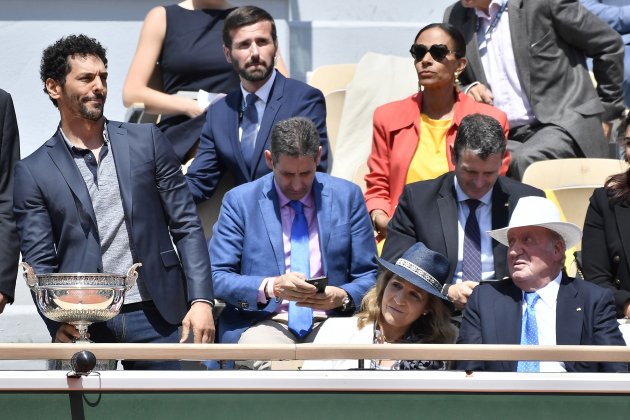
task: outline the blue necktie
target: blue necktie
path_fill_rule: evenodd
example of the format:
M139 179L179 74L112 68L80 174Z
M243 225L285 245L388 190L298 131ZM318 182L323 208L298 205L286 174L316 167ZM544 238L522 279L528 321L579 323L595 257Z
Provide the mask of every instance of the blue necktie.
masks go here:
M538 332L535 308L534 306L540 297L537 293L533 292L524 293L527 306L522 318L521 337L521 345L538 345ZM519 361L517 367L517 372L540 372L540 361Z
M303 204L299 201L290 201L289 204L295 212L295 216L292 224L291 233L291 251L290 258L291 272L298 272L304 274L307 278L310 277L309 261L310 257L309 245L308 226L303 210ZM307 307L298 307L294 301L289 301L288 324L289 330L299 338L303 338L312 330L312 309Z
M473 199L469 199L465 201L469 208L469 214L465 225L464 234L462 270L462 280L480 281L482 276L481 256L480 231L479 224L476 215L476 210L481 201Z
M241 138L241 146L242 154L246 165L250 170L254 165L253 161L257 135L258 115L255 104L259 98L254 94L248 94L246 98L246 106L244 110L242 123L241 124L242 131Z

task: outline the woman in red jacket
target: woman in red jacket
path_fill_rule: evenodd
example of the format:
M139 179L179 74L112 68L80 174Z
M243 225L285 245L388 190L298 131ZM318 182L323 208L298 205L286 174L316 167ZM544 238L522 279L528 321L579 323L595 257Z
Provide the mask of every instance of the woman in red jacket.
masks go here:
M455 168L451 156L451 150L460 121L467 115L477 113L485 114L496 118L501 124L507 137L509 129L506 114L495 107L477 102L459 91L457 77L464 69L467 63L465 56L465 41L458 29L449 24L435 23L421 28L410 51L415 63L421 91L405 99L386 104L375 110L373 121L373 146L368 162L369 172L365 178L367 186L365 197L375 230L381 238L385 237L387 225L396 207L404 186L409 183L434 178ZM504 175L507 170L510 158L507 152L503 160L500 173Z

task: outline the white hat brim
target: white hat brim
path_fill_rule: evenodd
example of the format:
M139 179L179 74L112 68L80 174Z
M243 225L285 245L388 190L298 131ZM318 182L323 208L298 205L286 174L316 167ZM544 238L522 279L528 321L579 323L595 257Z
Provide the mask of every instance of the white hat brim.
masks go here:
M505 228L498 229L487 232L491 237L507 247L508 245L508 241L507 236L510 229L518 227L535 226L543 227L551 230L559 234L564 239L566 248L568 249L574 247L581 241L582 235L581 229L575 224L568 222L549 222L547 223L532 224L517 226L509 226Z

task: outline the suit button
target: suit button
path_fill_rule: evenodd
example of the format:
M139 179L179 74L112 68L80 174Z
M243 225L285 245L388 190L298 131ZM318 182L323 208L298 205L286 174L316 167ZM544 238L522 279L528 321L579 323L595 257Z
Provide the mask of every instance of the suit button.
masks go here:
M247 309L249 308L249 304L246 302L241 302L240 305L242 309Z
M613 262L615 263L619 263L620 261L620 257L619 255L615 255L613 258Z
M614 283L618 289L619 288L620 288L621 283L620 279L615 279Z

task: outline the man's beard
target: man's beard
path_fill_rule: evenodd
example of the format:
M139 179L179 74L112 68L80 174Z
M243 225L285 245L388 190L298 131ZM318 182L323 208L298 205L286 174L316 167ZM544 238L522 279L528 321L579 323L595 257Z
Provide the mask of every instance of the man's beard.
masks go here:
M240 68L235 64L235 68L241 78L247 81L252 82L257 82L267 80L271 74L274 68L274 65L267 65L263 62L259 62L255 64L261 64L263 67L263 69L248 70L248 66L252 64L248 62L244 68Z
M85 98L80 102L80 106L79 111L81 116L86 119L93 121L97 121L102 118L104 109L105 99L106 101L106 96L102 94L97 94L92 97ZM87 107L86 102L93 99L102 99L103 103L100 107L96 107L91 109Z

